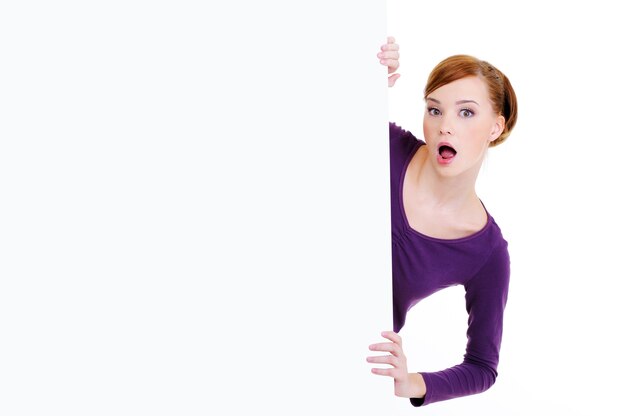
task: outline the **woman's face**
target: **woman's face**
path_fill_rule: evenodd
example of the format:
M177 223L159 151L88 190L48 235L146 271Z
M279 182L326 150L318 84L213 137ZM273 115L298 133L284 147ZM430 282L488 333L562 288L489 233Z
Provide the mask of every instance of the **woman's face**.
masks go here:
M469 76L455 81L438 88L426 97L426 108L423 125L425 140L428 146L430 159L441 172L447 176L454 176L471 169L479 170L486 151L492 141L498 138L504 127L504 117L495 114L488 93L487 86L483 80L476 76Z

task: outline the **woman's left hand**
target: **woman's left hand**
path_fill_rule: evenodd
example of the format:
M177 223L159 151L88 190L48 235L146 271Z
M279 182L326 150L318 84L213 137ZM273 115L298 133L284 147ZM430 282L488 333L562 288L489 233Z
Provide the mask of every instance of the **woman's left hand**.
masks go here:
M379 364L388 364L393 368L372 368L371 372L377 375L388 376L394 378L394 387L395 395L399 397L412 398L423 398L426 392L426 387L422 376L418 373L408 373L406 356L403 351L401 337L396 333L392 331L385 331L380 335L392 342L386 342L369 345L369 349L372 351L389 352L389 355L367 357L367 362Z
M400 74L396 72L399 67L399 45L395 42L395 38L390 35L387 39L387 43L381 46L381 51L376 55L380 60L380 64L387 66L388 70L388 87L392 87L400 76Z

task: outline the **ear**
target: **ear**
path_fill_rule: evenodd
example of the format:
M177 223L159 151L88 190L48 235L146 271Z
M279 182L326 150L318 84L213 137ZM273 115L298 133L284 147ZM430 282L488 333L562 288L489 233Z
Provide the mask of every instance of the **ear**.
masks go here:
M500 115L495 119L495 120L491 130L490 132L489 141L492 142L498 138L502 133L504 129L505 125L505 120L504 116Z

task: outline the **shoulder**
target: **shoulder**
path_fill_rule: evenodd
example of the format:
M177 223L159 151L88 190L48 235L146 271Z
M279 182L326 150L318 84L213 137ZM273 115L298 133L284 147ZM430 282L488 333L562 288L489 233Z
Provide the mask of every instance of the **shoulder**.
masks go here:
M489 247L489 251L482 266L475 275L471 277L466 284L466 288L489 293L498 293L505 296L508 290L510 275L510 259L507 242L503 237L501 231L491 216L490 221L488 233L488 241L485 241L485 247Z
M409 131L404 129L391 121L389 124L389 134L390 146L392 154L402 155L405 156L412 153L416 148L425 143L423 141L418 139Z
M508 282L510 271L510 260L507 240L505 239L499 226L489 212L485 209L488 217L487 222L483 229L476 234L466 243L470 246L474 256L478 260L476 268L473 273L469 274L465 283L466 287L475 285L498 286L508 286Z
M410 131L404 129L393 122L389 122L389 134L391 140L400 140L419 141Z
M390 137L395 138L407 134L408 132L394 122L389 122L389 127Z
M487 212L489 224L489 234L490 246L492 249L489 259L493 261L497 261L499 259L501 261L509 262L508 242L504 237L502 232L500 228L494 218Z

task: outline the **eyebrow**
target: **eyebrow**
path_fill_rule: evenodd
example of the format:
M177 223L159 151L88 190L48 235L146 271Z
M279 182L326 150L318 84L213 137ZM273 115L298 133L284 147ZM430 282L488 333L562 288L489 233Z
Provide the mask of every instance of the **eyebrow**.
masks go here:
M469 103L473 103L479 106L480 106L476 101L472 100L460 100L455 103L457 105ZM438 100L433 98L427 97L426 100L428 101L432 101L438 104L440 104L442 103Z

